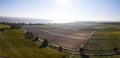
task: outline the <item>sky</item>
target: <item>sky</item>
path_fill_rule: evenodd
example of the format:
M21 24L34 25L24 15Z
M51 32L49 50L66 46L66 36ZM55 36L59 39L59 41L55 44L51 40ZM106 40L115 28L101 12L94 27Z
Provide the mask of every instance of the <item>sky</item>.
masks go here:
M0 16L18 17L20 17L34 18L43 19L48 19L53 21L57 23L61 23L77 21L120 21L120 0L0 0Z

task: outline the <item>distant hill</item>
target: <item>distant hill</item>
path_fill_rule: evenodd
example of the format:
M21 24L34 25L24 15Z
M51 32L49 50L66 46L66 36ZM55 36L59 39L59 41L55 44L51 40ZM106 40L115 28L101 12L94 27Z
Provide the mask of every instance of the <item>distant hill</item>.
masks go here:
M52 21L47 19L37 19L27 18L23 18L11 17L0 17L0 22L6 22L19 23L52 23Z

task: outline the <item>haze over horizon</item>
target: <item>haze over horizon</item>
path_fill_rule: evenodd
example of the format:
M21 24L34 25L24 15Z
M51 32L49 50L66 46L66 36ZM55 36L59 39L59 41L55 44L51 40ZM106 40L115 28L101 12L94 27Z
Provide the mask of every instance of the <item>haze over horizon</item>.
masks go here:
M48 19L57 23L63 23L77 21L120 21L120 0L0 0L0 16L17 17L35 18L40 19Z

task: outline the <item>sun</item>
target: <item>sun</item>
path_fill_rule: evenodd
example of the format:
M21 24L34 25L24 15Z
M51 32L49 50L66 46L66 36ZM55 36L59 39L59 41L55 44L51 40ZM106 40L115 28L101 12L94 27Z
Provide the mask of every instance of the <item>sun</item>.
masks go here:
M70 0L57 0L58 4L62 7L66 7L70 6Z

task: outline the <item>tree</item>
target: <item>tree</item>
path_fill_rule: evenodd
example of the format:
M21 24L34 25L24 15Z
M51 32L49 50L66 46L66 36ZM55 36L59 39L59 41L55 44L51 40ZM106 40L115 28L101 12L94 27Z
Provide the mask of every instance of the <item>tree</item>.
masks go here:
M34 37L32 41L37 41L38 39L37 35L35 38Z
M116 52L118 51L118 48L114 48L113 51Z
M59 51L62 52L63 51L63 47L61 46L59 46Z
M32 33L27 31L25 34L25 38L30 38L31 34L29 33Z
M31 40L32 38L33 40L34 36L33 32L30 32L28 36Z
M85 49L81 48L79 49L81 57L84 58L89 58L89 56L84 54Z
M5 29L6 28L1 28L0 31L4 31Z
M86 50L85 49L81 48L79 50L82 55L84 53L82 52Z
M13 23L10 24L12 30L13 29L20 29L21 27L21 25Z
M34 38L34 34L31 32L26 32L25 34L25 38L33 39Z
M30 39L34 39L35 35L34 34L30 36Z
M48 46L48 40L46 39L44 39L40 47L40 48L44 48Z
M27 35L31 32L28 31L24 34Z

